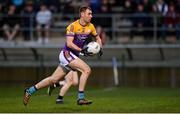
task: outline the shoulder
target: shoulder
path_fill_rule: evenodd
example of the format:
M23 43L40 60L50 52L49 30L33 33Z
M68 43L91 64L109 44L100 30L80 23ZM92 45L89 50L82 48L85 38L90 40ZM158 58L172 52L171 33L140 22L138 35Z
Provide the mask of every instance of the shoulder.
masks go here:
M74 26L78 26L79 24L78 20L75 21L70 24L70 25Z
M73 28L78 25L78 24L77 20L73 22L68 25L67 28Z
M89 26L91 29L95 29L94 24L90 23L89 22Z

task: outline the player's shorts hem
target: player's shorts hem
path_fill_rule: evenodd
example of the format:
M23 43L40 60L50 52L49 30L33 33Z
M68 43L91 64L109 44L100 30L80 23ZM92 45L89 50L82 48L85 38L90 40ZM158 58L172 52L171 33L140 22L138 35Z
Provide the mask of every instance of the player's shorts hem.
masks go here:
M66 50L62 50L59 55L59 61L60 61L59 65L67 70L74 70L72 71L76 70L72 68L69 66L69 63L78 58L76 55L71 52Z

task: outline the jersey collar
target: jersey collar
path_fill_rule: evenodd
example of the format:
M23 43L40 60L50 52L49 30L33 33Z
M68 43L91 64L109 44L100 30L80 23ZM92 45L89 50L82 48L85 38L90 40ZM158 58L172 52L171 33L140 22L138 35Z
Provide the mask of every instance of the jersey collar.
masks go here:
M83 25L80 23L80 19L78 19L78 23L83 27L87 26L88 24L89 26L89 23L85 25Z

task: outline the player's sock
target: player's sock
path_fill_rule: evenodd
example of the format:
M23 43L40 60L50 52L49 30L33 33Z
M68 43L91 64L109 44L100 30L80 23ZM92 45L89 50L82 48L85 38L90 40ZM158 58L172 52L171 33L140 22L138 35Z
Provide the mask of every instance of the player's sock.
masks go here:
M78 99L84 99L85 98L84 91L79 91L78 94Z
M28 90L27 88L27 92L31 95L38 90L37 89L35 86L30 87Z
M63 96L60 95L56 98L59 99L63 99Z
M64 103L63 98L64 97L59 95L56 100L56 104L63 104Z

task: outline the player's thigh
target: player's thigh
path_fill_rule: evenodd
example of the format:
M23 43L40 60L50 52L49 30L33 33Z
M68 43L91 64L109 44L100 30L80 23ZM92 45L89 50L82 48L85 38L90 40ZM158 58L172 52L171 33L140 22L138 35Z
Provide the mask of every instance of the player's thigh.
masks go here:
M78 70L82 72L90 72L91 69L90 68L84 61L79 58L76 58L76 59L70 62L69 65L71 68Z
M63 77L66 73L61 66L58 66L54 72L51 76L54 78L59 79Z

